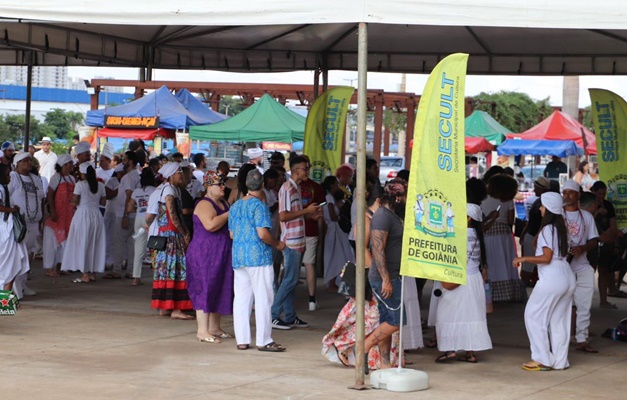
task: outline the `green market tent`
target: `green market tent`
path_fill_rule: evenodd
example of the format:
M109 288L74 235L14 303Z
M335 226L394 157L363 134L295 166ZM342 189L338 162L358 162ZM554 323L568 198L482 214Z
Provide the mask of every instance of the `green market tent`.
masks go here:
M469 116L465 120L465 137L471 137L478 138L482 137L492 144L498 146L505 140L505 135L512 133L512 131L503 126L487 113L483 111L476 110Z
M306 118L290 110L276 101L269 94L264 94L259 100L242 112L226 120L209 125L190 127L190 140L204 140L250 142L261 142L259 141L290 143L304 140L304 134Z

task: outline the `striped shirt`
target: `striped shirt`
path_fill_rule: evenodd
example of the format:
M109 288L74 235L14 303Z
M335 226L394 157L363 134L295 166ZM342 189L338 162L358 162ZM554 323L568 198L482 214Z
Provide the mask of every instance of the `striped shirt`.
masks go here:
M305 221L304 216L301 216L285 222L280 222L281 228L281 241L285 242L287 246L296 251L300 252L304 252L305 248ZM299 211L303 209L301 198L300 187L290 178L281 187L279 193L279 213L284 211L293 212Z

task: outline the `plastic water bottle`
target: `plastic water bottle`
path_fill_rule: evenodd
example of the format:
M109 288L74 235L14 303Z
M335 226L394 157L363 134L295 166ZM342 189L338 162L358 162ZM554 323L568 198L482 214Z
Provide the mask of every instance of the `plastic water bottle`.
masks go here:
M143 235L146 231L144 227L142 227L133 235L132 236L133 239L136 239Z

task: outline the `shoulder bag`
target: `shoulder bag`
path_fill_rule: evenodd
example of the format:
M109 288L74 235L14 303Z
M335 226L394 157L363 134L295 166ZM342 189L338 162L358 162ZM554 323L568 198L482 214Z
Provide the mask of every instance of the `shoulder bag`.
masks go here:
M26 235L27 231L26 222L24 216L19 212L15 212L13 213L5 213L4 218L5 223L11 214L13 219L13 230L14 238L17 243L21 243L24 239ZM5 207L11 208L9 190L8 192L8 187L4 184L5 200Z

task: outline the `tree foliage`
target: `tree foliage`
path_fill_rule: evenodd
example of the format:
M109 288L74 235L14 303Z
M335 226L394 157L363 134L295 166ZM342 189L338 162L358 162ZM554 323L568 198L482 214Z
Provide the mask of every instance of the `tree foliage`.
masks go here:
M219 113L221 113L229 116L233 116L238 114L246 109L241 99L237 97L233 96L221 96L219 104Z
M83 122L83 114L79 112L67 111L60 109L53 109L45 115L43 123L31 115L29 138L31 143L36 143L46 136L56 139L66 140L77 134L78 128ZM0 142L9 141L17 143L22 143L25 131L25 114L6 114L0 116Z
M487 93L483 92L478 95L473 97L476 103L474 108L477 110L486 111L502 125L509 129L514 133L520 133L532 127L542 120L549 116L553 111L549 102L549 98L537 101L532 100L526 93L516 92L501 91L496 93Z
M594 132L594 126L592 114L591 110L591 106L588 106L583 109L583 119L582 124L587 128L593 132Z
M395 139L397 139L398 135L401 131L405 131L407 126L407 113L405 112L400 113L396 112L392 109L386 108L383 113L383 126L390 129L391 136Z

